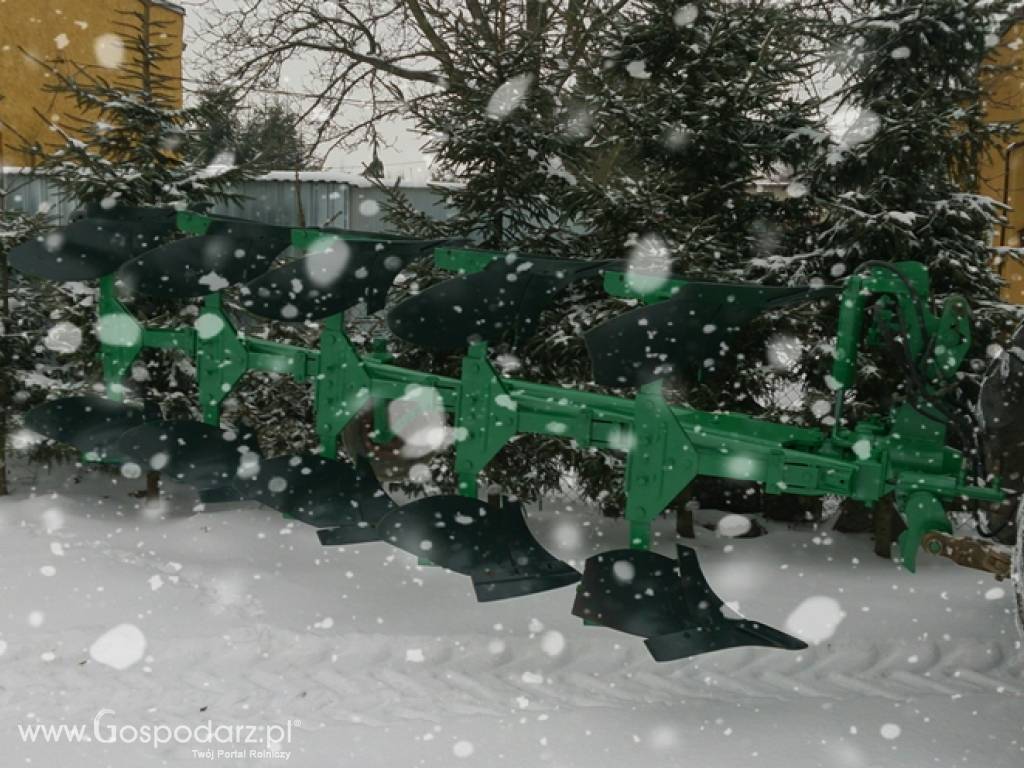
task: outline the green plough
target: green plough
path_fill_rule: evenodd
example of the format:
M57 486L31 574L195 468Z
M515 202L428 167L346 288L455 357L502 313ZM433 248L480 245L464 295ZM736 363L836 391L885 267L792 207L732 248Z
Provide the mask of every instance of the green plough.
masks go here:
M643 637L656 660L669 660L740 645L804 648L802 641L755 621L726 618L691 549L679 545L676 559L649 552L651 522L698 476L757 482L767 494L838 495L873 505L890 496L907 525L898 543L904 566L913 572L920 549L1007 577L1011 559L980 540L953 538L948 506L1002 502L1005 491L982 469L974 422L948 400L971 344L971 320L966 300L952 295L937 312L930 309L928 273L920 263L869 263L838 287L775 287L638 276L620 261L585 262L481 251L453 243L338 230L281 228L221 217L124 207L92 210L57 236L26 244L11 252L11 265L28 274L55 280L99 279L99 331L107 397L64 398L46 403L27 414L26 425L50 438L76 446L90 460L132 462L194 486L204 501L255 500L316 527L323 545L383 541L471 578L479 600L504 599L578 583L573 613L588 621ZM668 404L662 393L663 378L712 373L719 353L760 313L807 301L839 301L832 383L836 395L831 431L772 423L739 414L710 413ZM543 549L530 532L521 505L505 499L496 504L478 501L478 476L513 436L533 433L625 453L627 547L588 558L582 575ZM573 390L505 377L489 362L488 345L521 340L535 333L541 312L572 283L598 277L611 295L641 299L639 306L587 332L585 339L597 384L637 390L634 399ZM430 497L402 505L389 498L365 457L338 458L339 437L369 412L378 444L395 440L388 405L427 391L451 429L459 495ZM260 457L253 436L220 429L221 406L245 373L255 369L312 381L320 456ZM458 378L398 367L384 350L361 355L345 333L345 312L362 303L371 312L382 310L395 277L414 260L430 257L455 275L393 306L387 318L391 333L418 346L464 353ZM165 422L152 404L128 404L123 380L143 348L178 349L195 361L202 422ZM858 350L883 344L898 350L905 360L906 394L887 416L851 424L842 417L847 390L856 385ZM247 312L278 322L320 322L320 342L315 350L248 337L239 330L223 306L221 293L233 288ZM202 298L202 310L191 328L146 328L118 299L122 290L163 298ZM1011 358L983 386L982 416L987 428L1017 432L1019 360ZM949 446L951 432L965 451Z

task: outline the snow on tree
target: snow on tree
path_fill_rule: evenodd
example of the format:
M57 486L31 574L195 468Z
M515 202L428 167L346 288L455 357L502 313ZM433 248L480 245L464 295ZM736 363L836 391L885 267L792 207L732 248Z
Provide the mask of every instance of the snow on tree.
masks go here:
M818 99L801 86L814 73L818 16L800 5L751 0L689 4L650 0L627 6L621 23L607 28L599 41L606 54L599 68L583 77L583 109L590 125L590 137L570 166L578 181L566 202L589 226L579 245L607 257L626 257L640 270L663 276L671 272L691 278L724 281L765 278L755 265L770 259L788 260L806 248L806 239L816 215L814 205L795 184L781 197L766 194L756 186L759 181L802 172L814 158L825 135L817 112ZM758 410L771 405L764 395L770 371L763 351L768 337L785 329L762 323L746 336L745 348L728 350L718 366L720 373L686 392L690 402L701 407Z
M389 218L400 231L417 235L466 237L489 248L517 248L533 254L568 255L566 245L572 238L561 201L573 180L561 157L566 147L582 144L586 137L566 129L578 76L595 53L594 41L603 26L616 23L623 3L604 0L538 2L534 0L494 0L457 7L433 0L396 0L361 9L357 19L337 5L303 0L277 0L246 4L221 16L212 31L233 79L246 86L263 85L298 56L315 67L317 96L307 103L307 115L321 125L316 138L338 146L378 139L377 126L398 115L412 117L439 174L459 178L466 186L443 188L454 216L443 223L420 216L397 194ZM532 438L513 441L490 470L490 479L526 497L559 485L568 453L558 441ZM543 366L560 381L589 377L585 360L577 353L574 372L563 354L571 339L559 331ZM401 347L399 363L451 373L455 361ZM425 265L398 287L396 299L441 277ZM525 356L524 375L532 371L530 360L546 353ZM365 95L367 103L354 105L345 98ZM437 467L433 477L448 478L446 468ZM508 349L495 352L511 360Z
M664 275L670 271L696 278L734 280L746 276L754 259L802 250L814 219L813 206L796 192L781 201L757 192L754 181L785 169L800 171L811 161L825 135L815 115L816 99L795 95L815 59L799 53L817 19L804 9L761 2L687 4L653 2L625 4L594 33L592 44L566 77L564 52L533 45L537 36L505 34L505 46L496 50L481 32L452 47L474 79L446 83L443 97L418 102L413 110L436 163L466 182L445 192L455 216L439 225L401 209L393 218L401 227L423 233L471 236L486 246L589 259L628 258L651 262ZM591 374L579 333L624 310L621 303L601 297L596 285L576 290L543 318L544 329L517 351L517 374L570 387L588 386ZM560 452L551 440L555 463L576 468L587 494L615 508L621 501L607 466L620 464L621 457L592 452ZM732 368L735 390L715 391L715 383L689 394L692 402L714 408L744 402L747 410L759 408L750 395L764 391L765 373L739 353ZM532 465L527 450L518 463L507 449L489 477L518 488ZM751 346L763 346L768 327L750 337Z
M625 257L646 242L666 241L674 251L672 265L697 275L737 278L752 255L795 247L808 206L795 195L784 202L753 194L753 179L785 163L798 168L816 144L811 100L791 95L809 68L796 45L806 27L801 10L755 2L679 6L658 2L489 2L453 9L444 4L395 0L354 22L337 8L303 0L277 0L225 13L213 30L239 82L262 85L298 55L315 60L324 86L307 113L344 120L320 132L342 143L375 136L376 124L397 114L411 116L438 173L462 183L439 188L453 214L443 222L421 216L396 191L388 218L400 230L418 235L464 237L481 246L532 254L595 259ZM542 319L543 329L520 349L495 349L496 359L516 361L516 374L566 386L589 386L591 374L579 333L623 308L592 284L574 290ZM489 479L528 497L558 484L566 467L584 461L594 494L607 499L607 464L621 458L566 450L557 439L528 438L510 444L488 470ZM403 364L451 372L454 361L403 347L398 350ZM358 84L373 95L367 108L339 115L332 97L349 94ZM394 294L419 290L443 276L419 266Z
M39 118L48 124L53 143L29 143L21 137L21 150L30 158L32 173L48 178L64 198L101 211L120 205L192 207L235 197L230 187L250 174L244 167L211 170L184 159L183 150L194 115L177 104L178 85L169 73L170 47L163 42L166 23L151 17L149 3L138 1L133 9L119 11L123 54L99 67L87 67L67 61L40 62L54 79L48 89L75 107L57 119L40 113ZM17 432L20 415L55 391L89 391L101 381L96 332L96 287L79 283L53 283L10 273L10 310L4 342L6 388L11 393L10 428ZM152 355L147 350L133 369L129 391L139 396L158 395L172 413L191 385L187 361ZM4 252L26 237L46 237L46 211L37 217L5 216ZM188 318L194 307L136 299L132 309L152 320ZM50 445L36 445L31 455L41 461L54 457Z
M49 127L55 143L25 142L22 148L37 173L47 175L68 197L84 204L121 205L169 205L184 207L234 197L229 188L248 175L241 167L211 169L189 162L182 151L196 112L178 105L179 84L167 69L172 59L169 44L162 42L168 23L151 16L148 2L137 0L132 10L118 10L125 56L111 68L86 66L61 60L41 63L55 80L46 89L73 102L77 111L62 116L59 122L38 112Z
M1015 126L986 119L987 92L995 66L990 53L997 44L1007 4L954 0L867 0L850 5L851 16L833 29L837 68L843 80L835 99L849 115L849 125L802 179L824 212L815 248L804 261L768 263L767 272L780 275L817 274L838 282L868 261L919 261L928 267L937 302L955 292L967 297L973 312L972 370L962 377L957 391L948 394L953 409L969 414L976 398L977 376L986 366L986 349L1016 324L1011 308L999 300L998 258L1019 258L1019 250L993 248L993 234L1004 218L1000 205L978 191L979 161L1013 133ZM882 411L906 394L903 367L878 354L869 354L860 363L865 376L847 412L855 416ZM832 398L822 376L831 364L830 338L834 316L824 315L806 324L800 335L810 353L802 361L814 385L808 399L818 402ZM971 427L954 418L952 434L970 454L976 452ZM819 417L827 423L831 417L823 410Z
M626 7L620 24L608 27L599 41L606 54L598 70L585 73L582 109L590 125L590 137L571 169L580 180L569 204L581 212L591 228L585 245L608 255L626 255L656 240L665 249L666 267L692 278L741 279L749 272L751 262L801 249L810 205L797 190L781 199L759 192L754 182L801 171L814 156L822 129L816 113L817 100L799 88L812 73L811 26L815 18L799 6L755 0L728 2L721 0L681 5L663 0L646 0Z
M7 268L7 254L16 245L46 232L49 223L45 214L30 214L0 209L0 403L4 404L0 412L0 495L7 492L6 464L9 449L26 454L35 461L50 462L69 458L74 454L65 446L36 442L21 427L21 414L56 392L73 393L82 389L82 383L98 373L97 344L89 330L95 318L95 291L81 283L60 284L26 277ZM2 175L0 199L14 192L24 178Z
M975 370L982 368L986 347L1001 330L1011 328L1010 308L999 301L1000 279L991 235L1003 219L999 204L978 192L978 161L1011 133L1015 126L985 120L986 87L992 70L988 53L996 43L1003 5L955 0L865 2L854 7L858 14L840 29L836 45L847 53L839 62L844 79L838 98L853 115L852 124L810 172L805 180L826 212L810 270L836 281L870 260L923 262L928 268L939 301L953 291L966 296L975 312L974 341ZM1001 257L1017 258L1013 250L1002 249Z
M303 135L301 114L283 101L271 100L249 107L235 88L223 86L205 88L199 93L198 102L192 111L193 117L186 154L192 161L204 166L228 159L234 164L262 171L279 170L318 170L321 164L312 156L314 148Z
M986 88L994 67L990 58L1005 4L955 0L888 0L856 3L855 17L840 29L837 43L846 54L838 62L844 81L837 99L854 116L850 126L807 177L815 195L826 204L825 226L819 237L819 261L825 273L837 279L870 259L921 261L927 265L939 296L955 291L966 295L976 306L997 300L1001 280L993 265L992 231L1002 220L1002 211L992 199L978 193L979 161L1014 131L1014 125L986 120Z

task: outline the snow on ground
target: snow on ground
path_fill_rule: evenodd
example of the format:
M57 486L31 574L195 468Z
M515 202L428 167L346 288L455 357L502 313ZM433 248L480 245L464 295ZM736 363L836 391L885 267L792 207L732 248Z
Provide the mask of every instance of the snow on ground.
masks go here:
M23 743L19 724L91 724L99 712L104 726L293 724L291 739L271 745L291 758L215 759L220 765L511 767L762 766L858 768L904 766L1020 767L1024 762L1024 659L1013 623L1010 590L985 575L925 557L915 576L873 556L866 538L775 526L761 539L730 539L702 529L695 544L712 586L740 612L819 641L804 653L742 648L668 664L655 664L639 639L582 623L571 615L572 588L511 601L477 605L468 579L434 568L384 544L322 549L311 529L259 506L221 505L193 514L194 495L178 487L160 508L145 510L127 493L139 484L88 470L75 473L37 471L0 504L0 764L97 766L203 765L202 744ZM546 546L578 566L594 551L621 547L625 526L559 502L531 512L531 524ZM665 520L658 549L671 554L674 538Z

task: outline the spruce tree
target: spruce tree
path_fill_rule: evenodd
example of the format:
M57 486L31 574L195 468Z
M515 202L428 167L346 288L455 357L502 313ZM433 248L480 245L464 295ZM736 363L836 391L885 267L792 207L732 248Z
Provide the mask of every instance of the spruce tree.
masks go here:
M825 134L815 120L813 99L796 97L796 87L810 70L810 59L801 52L811 18L804 9L754 0L687 5L651 0L618 8L571 72L571 87L560 90L554 84L567 80L563 61L549 59L531 37L515 38L498 53L481 50L486 41L466 39L464 69L474 77L448 84L442 99L424 101L415 116L439 165L464 180L465 185L444 191L454 216L439 226L403 210L392 219L403 228L424 232L470 236L487 248L517 248L526 253L590 259L626 258L661 251L664 269L696 278L737 280L747 275L752 260L787 255L803 247L813 212L798 190L780 201L756 192L754 181L781 169L802 170ZM597 284L578 287L542 318L542 330L514 352L516 375L576 388L593 386L580 333L629 308L604 296ZM552 440L552 460L581 474L587 495L618 505L616 467L622 458L593 452L561 451ZM716 391L714 381L689 398L707 407L731 406L745 397L747 409L759 407L748 393L763 390L763 372L738 365L737 390ZM535 477L528 451L517 462L510 447L488 471L491 477L521 490ZM477 63L486 56L492 70Z
M583 242L607 254L626 255L644 238L661 243L670 268L691 278L738 279L748 274L750 264L800 249L808 215L808 204L796 185L781 199L759 192L754 182L786 173L799 173L814 155L816 144L824 134L816 116L817 100L798 96L798 87L810 75L813 59L809 54L811 16L797 5L772 3L765 0L714 0L682 5L664 0L647 0L628 6L621 23L607 29L601 42L606 54L599 70L588 73L581 86L592 135L573 168L580 181L569 203L582 212L590 228Z
M986 119L986 89L994 68L991 57L1006 4L959 0L863 0L854 6L857 16L840 29L844 83L838 97L853 116L852 125L815 167L809 178L814 192L825 205L827 216L818 242L820 270L834 278L846 275L866 260L915 260L927 265L938 295L959 291L977 304L997 301L1001 278L993 268L992 230L1003 220L999 205L978 191L979 160L1006 140L1016 126Z
M152 17L148 0L136 0L133 9L117 11L125 56L115 68L87 66L64 60L42 62L54 80L47 88L68 107L58 121L40 113L39 118L47 124L52 142L29 142L20 136L22 151L29 157L33 172L55 185L65 199L83 205L87 214L119 206L147 206L198 207L219 200L233 199L232 185L251 175L243 166L213 171L189 159L186 149L194 113L178 104L179 84L173 75L171 52L165 40L166 23ZM7 322L12 334L4 339L4 374L6 380L8 429L17 431L22 413L58 392L64 395L102 390L96 334L96 285L49 282L14 274L10 276L10 303L17 308ZM188 360L146 350L134 366L128 388L133 395L160 401L168 415L194 414L192 368ZM124 297L135 313L152 325L191 323L197 307L174 302ZM54 222L32 219L29 231L23 221L4 242L12 247L22 236L46 236L42 231ZM41 452L45 445L35 449L35 458L52 459Z
M317 170L320 166L313 156L313 149L303 135L301 128L301 116L281 101L268 101L254 108L248 118L242 122L238 130L236 162L264 171L279 170Z
M571 249L573 213L562 204L576 179L566 168L566 155L585 142L585 134L567 129L577 111L573 84L579 72L589 67L596 47L582 44L588 33L582 17L575 17L572 3L560 2L548 4L528 0L484 4L494 15L484 22L462 12L443 27L446 46L457 66L435 95L411 103L409 109L436 174L460 183L434 187L451 211L451 216L438 222L416 211L398 187L392 188L387 217L397 230L424 236L466 238L480 247L539 256L602 258L598 252L585 253ZM586 315L586 310L566 309L573 300L566 296L535 338L548 340L548 345L497 346L492 353L500 368L517 376L568 386L585 384L590 372L580 344L557 329L557 318ZM557 439L519 436L486 469L484 481L528 500L558 488L569 466L579 461L579 454ZM458 375L458 359L398 344L399 361L412 367ZM426 261L414 267L411 276L394 293L395 300L448 277ZM617 11L592 2L594 29L617 22ZM450 466L440 461L432 476L443 484L451 480Z
M73 394L88 388L83 383L95 378L98 343L90 331L95 321L95 291L82 283L58 283L27 277L7 267L7 255L12 248L34 237L44 236L53 225L45 214L0 210L0 495L8 490L7 456L23 455L31 461L48 463L75 458L75 452L62 444L36 441L22 427L22 416L25 411L56 393ZM0 188L4 179L0 173Z
M973 312L972 373L983 371L987 347L1007 331L1013 318L999 298L1000 280L992 235L1004 218L999 204L979 192L978 162L1011 134L1015 127L986 118L987 89L995 72L991 55L998 40L1005 4L955 0L884 0L856 3L854 18L837 30L836 47L846 53L838 62L844 83L836 97L850 115L849 126L809 172L805 181L825 213L814 251L800 264L777 265L780 270L821 275L837 282L868 261L919 261L928 267L936 302L955 292L967 297ZM866 356L862 367L869 379L860 388L852 413L888 407L889 393L898 392L903 381L876 357ZM803 362L821 372L830 362L828 317L822 323L806 328L808 347L816 351ZM970 391L977 376L968 375L960 382ZM818 376L823 398L829 396Z
M320 168L313 156L313 148L302 134L302 116L281 100L270 100L253 107L247 105L236 89L225 86L205 88L199 93L197 103L191 111L193 119L186 156L196 163L207 165L230 158L234 165L247 167L255 172L278 170L314 170Z
M800 87L815 67L817 17L811 8L762 0L713 0L681 6L665 0L647 0L627 7L622 23L608 28L602 42L606 54L601 67L582 80L584 102L593 133L571 168L579 181L567 200L589 226L579 245L608 256L626 257L639 269L706 280L784 282L765 274L762 265L788 260L805 250L816 209L800 183L789 184L780 195L765 194L758 182L803 172L819 152L826 135L818 115L818 99ZM786 316L773 323L761 322L744 336L744 347L728 350L717 363L718 376L702 378L702 386L691 386L697 372L690 372L686 398L699 407L775 412L771 390L784 385L764 349L767 338L785 333Z
M221 87L206 87L198 93L190 132L191 136L185 150L186 156L190 161L204 166L214 163L217 158L232 154L237 158L237 149L238 137L241 129L240 112L242 100L235 89L227 86Z
M470 238L481 247L496 249L517 248L537 254L564 254L567 220L561 201L574 180L564 169L563 156L568 146L582 143L582 138L563 132L560 117L571 105L571 91L564 86L576 70L568 71L563 49L550 45L544 36L555 33L555 14L546 22L552 29L539 28L535 18L540 4L530 2L502 3L503 36L499 42L481 36L480 29L468 20L451 25L448 44L459 63L459 76L446 81L437 95L410 103L409 111L419 135L425 137L424 152L432 158L433 171L443 177L458 178L461 184L434 188L452 211L451 217L439 222L417 214L399 190L393 190L390 221L405 231Z
M999 204L979 192L979 162L1008 138L1015 126L991 121L986 114L991 78L998 73L993 62L1007 3L966 0L863 0L850 5L851 16L833 29L837 68L842 82L835 99L848 117L847 126L802 179L824 212L816 243L803 260L768 265L769 272L784 280L797 275L819 275L830 282L839 282L869 261L916 261L928 266L936 308L952 292L966 296L973 310L973 345L968 366L948 398L953 412L969 415L973 410L979 376L986 366L986 350L1013 326L1013 314L999 299L998 259L1015 255L1012 249L999 254L993 247L993 235L1005 215ZM859 362L860 380L847 405L847 415L856 419L870 413L884 413L906 395L900 349L864 352ZM808 319L799 331L806 352L801 358L810 416L830 426L832 393L827 386L835 312ZM977 451L973 427L956 419L949 438L971 456Z
M85 205L170 205L183 207L236 197L229 188L248 176L240 166L208 172L204 166L189 160L185 149L196 111L179 105L180 83L171 72L173 59L165 33L170 23L152 17L149 0L135 0L135 8L117 11L121 18L116 23L124 43L124 58L116 68L90 67L67 61L40 62L54 78L46 89L75 105L75 113L65 114L58 123L39 112L40 119L46 122L56 142L25 142L21 148L29 157L34 170L56 182L65 196Z
M570 169L578 180L565 201L585 224L576 248L626 260L638 271L716 281L764 280L758 264L790 259L804 249L816 212L800 184L792 184L781 195L764 194L757 182L803 171L820 149L826 135L817 112L818 100L801 87L816 63L818 19L813 9L798 3L777 4L763 0L717 0L681 5L663 0L646 0L626 6L620 23L607 27L601 41L603 60L581 78L579 93L589 136L584 148L572 155ZM700 408L737 410L788 420L778 395L794 387L788 372L771 354L769 339L788 338L793 319L806 309L759 320L716 360L716 373L709 376L693 369L670 381L669 397ZM601 462L591 461L581 467L587 491L619 504L620 491ZM595 321L627 310L619 301L603 303Z

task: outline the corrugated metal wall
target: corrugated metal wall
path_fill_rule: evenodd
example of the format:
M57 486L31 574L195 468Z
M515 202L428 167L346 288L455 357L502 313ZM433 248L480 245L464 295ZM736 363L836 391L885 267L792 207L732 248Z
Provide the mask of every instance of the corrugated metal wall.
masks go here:
M0 190L6 190L3 205L8 210L30 212L49 212L56 222L64 224L71 213L77 206L74 202L61 199L57 187L44 178L27 176L16 173L3 173L0 177Z
M350 200L351 204L348 228L369 231L382 231L389 228L382 218L386 194L374 187L351 186L350 191ZM415 209L423 212L432 218L442 220L451 216L452 211L446 206L444 197L429 188L421 186L401 186L402 190L406 195Z
M357 185L343 176L326 173L303 173L298 183L283 172L276 172L267 178L260 178L243 183L238 190L246 198L239 203L215 206L214 212L285 226L299 226L299 199L306 226L316 227L328 226L369 231L386 231L390 228L383 218L385 193L373 187ZM0 189L7 189L6 209L30 212L48 210L58 224L66 223L69 214L77 207L74 203L60 200L58 189L44 178L8 173L0 180ZM434 218L447 218L450 214L443 197L426 187L402 185L402 189L416 208Z
M212 212L250 219L276 225L321 227L328 226L346 228L350 209L349 204L350 184L340 182L303 180L299 182L257 179L242 184L238 191L247 198L237 204L217 205ZM300 201L305 221L300 223Z

